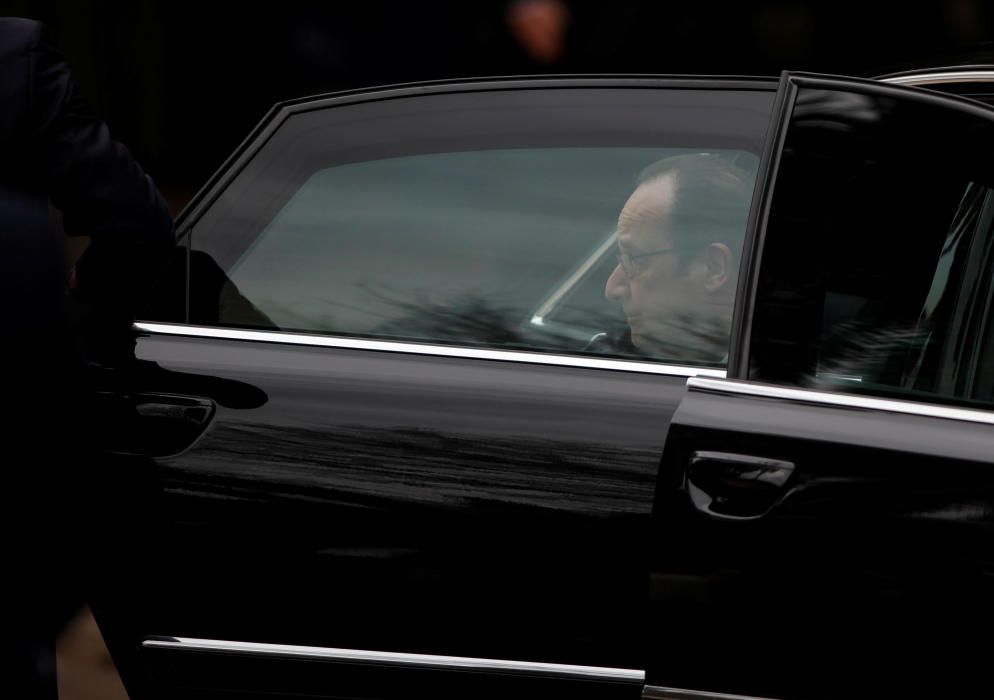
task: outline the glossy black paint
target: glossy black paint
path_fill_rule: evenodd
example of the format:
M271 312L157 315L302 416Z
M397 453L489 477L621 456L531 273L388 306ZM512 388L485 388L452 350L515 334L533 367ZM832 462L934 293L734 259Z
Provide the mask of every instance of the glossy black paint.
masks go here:
M131 437L122 451L153 453L161 491L141 504L147 520L148 548L133 555L140 588L119 587L97 604L97 611L119 663L129 669L132 696L215 697L229 690L361 698L466 694L635 696L637 684L407 671L386 675L353 665L139 649L142 638L164 635L640 669L644 666L645 550L654 485L669 420L684 391L685 376L231 340L149 335L138 343L139 364L116 390L127 396L178 397L212 407L214 413L201 432L175 414L168 446L193 441L181 454ZM295 135L287 124L319 125L330 137L320 143L325 164L450 149L571 145L667 145L726 144L759 152L775 84L768 80L603 77L446 83L347 94L278 105L201 193L177 222L184 243L149 320L214 325L231 255L249 244L258 231L234 224L215 237L213 221L232 221L266 203L257 197L235 198L241 173L250 185L269 144Z
M134 593L104 609L107 623L114 626L114 610L127 611L129 625L139 637L165 635L619 667L640 669L644 573L641 558L665 427L684 390L685 378L601 370L239 341L157 336L142 338L137 353L147 364L132 381L146 392L208 397L218 406L208 431L184 453L157 461L164 497L146 516L160 532L138 556L152 573ZM192 673L204 687L223 688L231 669L183 654L147 652L157 683L170 688ZM331 663L311 691L377 696L373 690L331 690L352 671ZM246 667L278 690L287 663L255 658ZM435 684L445 675L403 673L406 692L443 693ZM621 696L638 692L638 686L608 684ZM551 680L515 692L533 695Z
M935 352L919 360L913 383L862 367L852 382L818 375L832 348L822 342L824 329L847 328L824 316L827 291L847 292L889 304L898 323L918 319L950 221L945 217L968 183L989 186L990 111L978 104L925 91L907 91L870 82L788 75L782 83L781 144L773 150L753 243L754 263L744 293L755 300L739 306L738 337L730 375L748 389L799 387L849 395L858 405L847 408L821 400L816 392L796 391L793 398L770 398L693 385L674 417L660 470L653 520L651 591L649 685L756 696L795 698L988 696L992 690L982 632L994 623L994 548L994 438L986 402L922 381L937 375ZM740 470L701 482L694 461L719 452L723 461L791 465L778 473L776 489L742 489ZM975 421L947 409L950 402L984 409ZM900 408L931 404L932 415L911 415ZM870 403L874 396L898 395L903 401ZM857 358L876 347L870 342L854 351Z
M142 501L147 548L133 554L137 586L123 581L97 608L114 650L132 674L131 693L212 699L231 692L340 697L572 695L634 698L639 686L375 667L369 665L138 649L141 638L164 635L636 668L648 665L648 685L761 696L806 698L989 695L983 634L992 623L994 445L990 425L703 391L685 393L683 377L243 341L152 335L138 343L143 366L127 380L145 395L193 397L217 407L202 436L180 455L134 465L156 473L163 488ZM743 463L759 459L776 490L760 493L763 507L742 517ZM687 474L694 459L712 465L695 486L734 504L709 513L694 500ZM196 219L252 155L249 143L193 208ZM739 377L747 372L749 304L741 309L731 359ZM757 235L744 287L750 299L764 241ZM770 163L756 202L767 201L777 170ZM753 227L767 223L754 206ZM831 80L820 88L853 87ZM656 478L665 439L664 467Z
M647 683L769 697L812 698L859 697L952 697L991 689L981 632L994 623L994 551L989 545L994 532L994 459L990 425L691 390L675 415L667 445L656 504L651 629L666 632L651 635ZM764 517L749 522L720 520L697 511L689 497L685 469L699 449L791 461L797 468L778 501Z

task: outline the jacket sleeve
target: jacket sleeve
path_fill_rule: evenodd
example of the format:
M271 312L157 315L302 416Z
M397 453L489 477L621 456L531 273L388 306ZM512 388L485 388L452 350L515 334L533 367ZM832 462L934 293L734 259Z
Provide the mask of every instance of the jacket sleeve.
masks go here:
M66 234L90 236L92 242L76 266L76 296L92 308L93 324L122 332L134 320L134 316L175 247L174 225L167 206L153 183L122 145L112 139L106 125L95 116L75 90L67 62L53 45L44 26L36 23L28 48L28 98L30 117L27 122L34 168L43 181L54 206L62 212Z

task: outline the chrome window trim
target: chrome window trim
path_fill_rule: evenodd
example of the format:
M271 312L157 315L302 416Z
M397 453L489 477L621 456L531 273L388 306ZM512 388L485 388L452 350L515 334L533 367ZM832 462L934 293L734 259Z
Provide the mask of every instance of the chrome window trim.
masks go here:
M142 648L245 654L267 657L284 658L317 659L341 662L351 662L475 671L514 672L565 678L589 678L618 682L644 683L645 674L643 670L478 658L305 646L175 637L146 638L142 643Z
M771 700L757 697L698 691L676 689L657 686L645 686L642 695L642 700Z
M136 329L147 334L261 342L426 355L441 357L492 360L545 365L612 370L682 377L700 376L722 378L726 376L725 370L637 361L526 352L521 351L484 349L393 341L385 341L269 331L260 331L187 325L139 322L133 325Z
M713 393L733 394L761 398L767 398L804 403L904 414L994 425L994 412L915 402L827 392L738 381L700 377L692 377L687 380L688 389Z
M897 85L916 86L923 86L931 84L940 84L970 82L994 82L994 70L988 70L974 71L965 70L961 71L949 71L908 75L893 76L879 79L883 82Z

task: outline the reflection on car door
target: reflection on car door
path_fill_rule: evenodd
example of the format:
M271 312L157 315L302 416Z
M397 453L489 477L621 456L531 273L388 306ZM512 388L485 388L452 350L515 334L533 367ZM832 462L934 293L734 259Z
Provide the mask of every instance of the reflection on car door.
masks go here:
M782 110L751 248L751 274L741 291L755 301L751 308L741 308L728 379L693 378L670 427L655 501L647 698L684 697L673 688L764 697L965 697L989 694L988 645L994 577L994 452L991 325L994 112L966 101L866 82L788 74L781 84Z
M297 103L276 111L180 221L186 247L177 273L188 287L186 301L145 319L127 394L164 397L136 421L170 417L190 438L155 452L131 441L125 451L153 456L163 490L146 504L147 547L128 554L142 579L106 592L94 606L132 695L201 698L252 694L351 698L551 696L637 697L643 684L644 541L666 426L690 376L723 377L724 371L635 358L608 359L526 344L532 340L486 323L439 324L423 313L424 326L376 323L371 314L344 303L325 315L319 305L288 306L285 290L354 277L361 283L385 270L399 286L421 267L446 262L412 255L460 243L418 220L439 188L425 186L426 173L476 201L503 193L475 186L480 174L446 175L478 151L491 167L587 155L597 163L650 160L657 149L700 147L761 151L775 86L765 82L604 80L440 86ZM604 228L569 211L569 220L522 218L503 240L482 242L500 264L518 263L508 299L528 288L547 289L580 258L576 256L546 281L535 262L551 256L526 225L602 237ZM492 271L463 256L443 283L469 285ZM356 206L358 181L395 188L375 206ZM621 168L603 177L623 199L634 173ZM308 233L306 253L280 238ZM466 213L454 208L436 220L454 220ZM493 225L484 216L464 236ZM541 299L538 294L520 305L527 313ZM511 235L524 247L506 252ZM405 199L398 181L418 194ZM334 217L320 206L334 200ZM598 210L617 212L608 199ZM382 238L395 229L408 237Z

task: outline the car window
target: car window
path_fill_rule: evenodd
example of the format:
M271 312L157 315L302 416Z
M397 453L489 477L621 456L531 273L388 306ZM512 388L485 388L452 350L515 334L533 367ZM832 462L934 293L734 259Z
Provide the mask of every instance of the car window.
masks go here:
M761 267L750 366L751 378L821 389L982 406L993 401L989 371L992 256L994 240L994 169L987 156L994 141L990 118L981 107L950 109L917 98L802 88L786 136Z
M722 206L713 199L734 198L737 206L727 207L729 267L737 266L762 139L763 97L753 108L751 133L688 133L681 124L634 139L632 133L612 133L611 118L600 124L581 112L583 131L568 139L569 118L560 130L499 139L485 133L474 136L484 147L398 144L372 158L342 158L341 148L321 143L329 134L311 114L312 126L296 128L277 155L264 151L239 181L195 230L192 262L191 321L202 324L544 352L588 354L721 366L727 352L728 330L710 318L701 279L699 301L687 281L690 262L711 240L702 240L672 256L656 254L655 248L688 243L683 237L648 237L630 250L644 268L630 291L609 291L608 284L619 265L618 217L651 168L675 164L680 173L705 162L710 178L734 172L739 189L711 186L709 200L693 200L694 182L688 175L680 231L707 228ZM656 193L660 209L646 227L671 227L665 188ZM649 288L657 267L669 274L665 289L638 299L639 289ZM635 305L639 319L666 342L639 342ZM711 115L717 130L715 106L697 104L694 109ZM730 318L733 294L723 297ZM725 291L735 288L731 268ZM519 118L535 107L518 108Z

